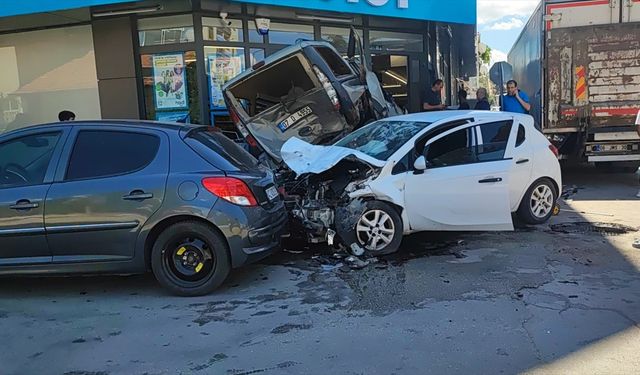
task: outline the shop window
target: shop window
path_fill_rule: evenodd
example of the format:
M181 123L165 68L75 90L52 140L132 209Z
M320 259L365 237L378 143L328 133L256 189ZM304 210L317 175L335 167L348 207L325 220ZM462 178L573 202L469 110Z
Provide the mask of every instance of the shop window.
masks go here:
M201 124L199 94L197 80L196 55L194 51L181 52L150 54L141 54L141 61L144 91L144 98L146 113L146 119L151 120Z
M249 38L249 42L254 43L264 43L264 36L258 32L256 25L254 21L249 21L248 24Z
M207 70L207 75L209 82L209 102L210 110L214 110L225 109L226 107L222 91L222 87L231 79L245 70L245 63L244 48L226 47L204 47Z
M252 66L261 61L265 59L265 50L260 48L251 48L250 51L250 62L251 66Z
M241 20L229 19L223 20L219 18L202 17L203 29L203 39L211 41L238 42L244 41L244 34Z
M63 110L73 111L78 119L97 119L101 117L92 31L90 26L70 27L0 35L0 132L11 130L34 124L58 121L58 113Z
M269 34L269 44L279 44L290 45L294 44L299 40L314 40L314 29L312 25L308 25L281 23L271 23Z
M347 54L348 44L350 33L350 28L327 27L323 26L321 29L321 39L330 43L342 54ZM357 32L362 39L362 31L357 29Z
M424 38L422 34L414 34L394 32L371 30L369 34L370 47L371 51L387 51L410 52L423 52L423 42Z
M127 174L141 170L153 161L159 149L160 139L154 135L125 132L105 131L81 131L78 135L70 158L65 180L73 180L97 178Z
M193 19L192 15L177 15L177 16L146 18L138 20L138 29L140 46L148 46L172 44L193 42L195 40L194 35Z

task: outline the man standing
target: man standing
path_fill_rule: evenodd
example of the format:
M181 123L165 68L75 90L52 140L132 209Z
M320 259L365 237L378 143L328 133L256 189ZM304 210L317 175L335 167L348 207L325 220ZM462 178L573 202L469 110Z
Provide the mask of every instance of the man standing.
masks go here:
M476 110L487 110L487 111L491 109L490 104L487 97L487 90L484 88L479 88L476 93L477 101L477 102L474 108Z
M529 103L529 98L526 93L518 89L517 81L513 80L507 81L507 93L502 98L502 111L507 112L524 113L522 114L530 112L531 106Z
M446 105L442 104L442 91L444 84L441 79L437 79L432 85L431 88L426 90L424 94L423 101L423 109L426 111L433 111L444 110L446 107Z

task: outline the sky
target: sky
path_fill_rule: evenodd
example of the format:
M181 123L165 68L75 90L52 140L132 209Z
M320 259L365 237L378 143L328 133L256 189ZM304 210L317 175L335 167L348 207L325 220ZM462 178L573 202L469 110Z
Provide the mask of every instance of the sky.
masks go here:
M478 31L481 35L481 41L492 48L492 63L500 61L506 61L507 54L516 40L530 16L538 5L539 0L477 0L478 8Z

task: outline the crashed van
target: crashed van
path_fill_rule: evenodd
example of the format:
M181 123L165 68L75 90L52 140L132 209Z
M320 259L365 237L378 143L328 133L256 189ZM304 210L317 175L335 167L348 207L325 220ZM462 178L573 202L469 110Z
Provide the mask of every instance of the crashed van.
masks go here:
M346 60L330 43L318 41L301 41L278 52L253 66L227 83L223 90L231 118L249 145L263 153L261 160L276 169L282 166L282 159L279 152L282 146L288 139L295 137L312 144L329 144L367 123L390 116L400 114L401 110L391 100L387 100L376 76L358 56L363 56L361 43L356 33L352 31L349 44L349 51Z

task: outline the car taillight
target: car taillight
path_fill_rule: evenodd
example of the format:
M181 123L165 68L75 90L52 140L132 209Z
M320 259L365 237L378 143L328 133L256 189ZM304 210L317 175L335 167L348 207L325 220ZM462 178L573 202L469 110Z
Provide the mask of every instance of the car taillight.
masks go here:
M319 68L314 65L313 69L315 73L323 87L330 99L335 110L338 111L341 109L340 104L338 96L333 86L325 74L321 72Z
M559 151L557 147L552 144L549 144L549 148L556 157L560 156L559 155Z
M202 184L205 189L222 199L241 206L257 206L257 201L254 195L249 188L246 183L239 179L227 177L210 177L202 180Z

